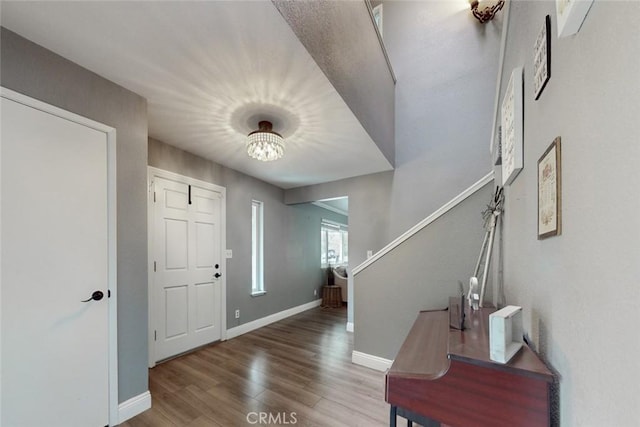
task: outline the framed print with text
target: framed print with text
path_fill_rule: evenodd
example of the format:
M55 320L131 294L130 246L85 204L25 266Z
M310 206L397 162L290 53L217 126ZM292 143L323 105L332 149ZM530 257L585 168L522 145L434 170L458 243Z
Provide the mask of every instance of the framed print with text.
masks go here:
M540 158L538 162L538 240L561 234L561 156L561 138L557 137Z
M523 67L518 67L513 70L505 92L501 107L501 146L502 168L502 185L505 186L511 184L523 167Z

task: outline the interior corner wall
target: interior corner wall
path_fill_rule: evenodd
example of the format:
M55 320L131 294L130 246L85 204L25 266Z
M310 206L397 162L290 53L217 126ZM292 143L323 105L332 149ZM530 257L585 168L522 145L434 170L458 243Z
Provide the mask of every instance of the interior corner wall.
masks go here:
M564 426L640 426L639 362L640 346L636 330L640 320L638 301L640 270L640 200L638 189L640 178L640 31L640 3L629 1L616 2L594 1L578 33L564 38L557 38L557 19L554 1L511 1L500 99L514 67L524 66L524 167L513 183L505 189L506 196L503 228L504 254L504 287L506 303L523 306L525 331L559 377L559 408L554 414L554 422ZM558 135L561 139L561 189L562 235L537 240L537 161ZM538 101L534 100L532 80L533 45L547 15L551 17L551 76Z
M119 403L148 391L147 346L147 275L146 165L147 151L147 105L145 99L29 41L2 27L1 38L1 60L0 83L4 87L115 128L116 132L117 190L117 240L118 330L118 393Z
M310 302L318 298L313 291L318 290L322 284L320 265L319 225L310 220L308 212L303 208L284 205L284 190L265 182L228 168L149 137L148 165L222 186L226 188L226 230L227 248L233 250L233 257L226 260L227 288L227 329ZM258 200L264 203L264 275L266 294L255 297L251 297L251 200ZM306 237L314 232L317 238L310 242ZM240 319L235 319L235 310L240 310Z
M479 24L469 11L467 3L442 0L430 1L383 1L384 42L397 78L395 93L395 170L317 185L286 190L284 198L288 204L349 195L349 263L352 268L365 261L367 250L377 251L425 218L491 171L489 147L502 26L502 15L486 25ZM354 320L353 304L349 303L349 322ZM349 294L353 295L353 284L350 279ZM359 327L355 324L356 342Z
M345 196L349 198L349 210L348 214L349 228L349 270L365 261L367 250L376 252L388 243L387 236L389 212L389 199L393 176L391 172L383 172L381 173L346 179L318 185L294 188L285 191L285 204L296 204ZM348 283L348 322L354 322L353 285L353 277L349 274Z
M482 25L472 16L466 1L434 0L430 1L383 1L384 41L396 75L396 159L391 198L389 229L391 239L400 235L491 171L489 151L503 17L500 12L494 20Z

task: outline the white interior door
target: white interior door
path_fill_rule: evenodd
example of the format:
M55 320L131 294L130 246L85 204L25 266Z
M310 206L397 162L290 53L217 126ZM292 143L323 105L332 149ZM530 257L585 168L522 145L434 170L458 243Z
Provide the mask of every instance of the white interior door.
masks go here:
M105 426L109 424L109 307L110 255L108 153L108 137L106 133L3 97L1 107L1 330L2 413L0 424L4 426Z
M222 327L223 281L221 209L223 196L221 192L173 179L157 177L153 178L155 191L153 245L155 268L153 283L155 314L155 362L221 339Z

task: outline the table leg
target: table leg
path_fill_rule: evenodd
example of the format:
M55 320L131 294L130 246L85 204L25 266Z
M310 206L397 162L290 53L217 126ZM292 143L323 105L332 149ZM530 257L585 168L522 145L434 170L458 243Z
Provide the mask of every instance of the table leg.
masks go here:
M390 408L390 427L396 427L397 411L397 407L393 405L391 405Z

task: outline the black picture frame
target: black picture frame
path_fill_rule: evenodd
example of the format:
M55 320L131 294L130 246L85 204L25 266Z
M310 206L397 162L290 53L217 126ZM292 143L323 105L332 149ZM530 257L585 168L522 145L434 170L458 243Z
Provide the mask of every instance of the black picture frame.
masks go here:
M551 75L551 29L550 16L546 15L544 23L539 33L534 46L533 71L533 79L534 93L535 101L539 99L549 80Z

